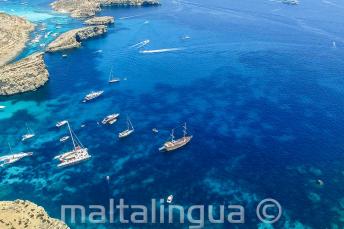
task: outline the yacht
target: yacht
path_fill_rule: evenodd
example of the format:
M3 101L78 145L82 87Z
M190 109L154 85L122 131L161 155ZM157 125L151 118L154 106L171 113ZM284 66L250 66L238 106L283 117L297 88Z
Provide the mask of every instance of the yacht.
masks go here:
M186 122L183 126L183 131L184 135L183 137L176 140L174 138L174 131L172 128L171 137L171 141L165 142L163 146L158 149L161 151L172 151L180 148L184 146L190 142L193 136L187 136L187 131Z
M0 104L0 110L3 110L7 107L5 106L1 106Z
M92 92L85 96L84 100L83 101L84 103L94 99L100 96L105 92L103 91L95 91L97 92L92 91Z
M112 124L116 122L119 116L119 115L117 112L116 114L112 114L105 117L102 121L102 123L103 125L108 124Z
M61 121L57 122L56 127L60 127L66 124L67 124L68 121L66 120Z
M118 137L121 138L127 137L128 136L134 132L134 128L129 118L127 120L127 129L119 133Z
M8 144L10 149L11 154L9 155L1 156L0 159L0 167L4 167L6 165L14 163L20 160L25 157L31 156L34 154L31 152L22 152L13 154L10 144Z
M113 75L112 67L109 75L109 76L108 82L111 83L115 83L120 82L120 79L119 78L115 78Z
M33 131L31 131L33 130L29 128L27 124L26 123L27 132L28 133L22 136L22 141L26 141L25 140L33 138L35 135Z
M59 160L59 164L56 166L60 168L70 166L84 161L89 159L92 156L88 153L88 149L84 147L71 128L69 124L69 122L67 122L67 124L71 140L72 140L73 146L73 150L70 151L56 156L55 155L54 159Z
M167 198L166 202L170 204L172 203L173 199L173 195L169 195Z
M157 128L153 128L152 131L154 133L158 133L159 132Z
M71 137L67 136L63 136L65 137L61 137L59 141L62 142L68 141L67 140Z

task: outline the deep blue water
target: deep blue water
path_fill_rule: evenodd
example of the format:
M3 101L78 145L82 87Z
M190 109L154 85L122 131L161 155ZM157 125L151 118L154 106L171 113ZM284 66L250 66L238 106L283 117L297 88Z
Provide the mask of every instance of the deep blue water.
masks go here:
M343 21L344 3L338 0L302 0L299 6L290 6L268 0L226 1L209 1L201 0L179 1L162 0L161 7L127 8L106 8L99 15L115 15L116 22L105 36L84 42L81 48L66 52L69 56L63 59L60 53L46 54L45 58L50 75L50 81L38 91L7 97L0 97L0 104L8 106L5 111L0 111L0 138L1 154L8 154L7 141L17 150L34 151L34 156L0 171L0 200L27 199L45 207L51 216L60 218L60 204L107 204L109 198L124 198L131 204L149 204L151 198L163 198L173 193L176 203L185 206L193 204L243 204L246 208L246 223L238 228L264 228L255 215L255 207L260 200L270 197L279 201L284 210L282 219L273 226L277 228L344 228L344 214L344 156L344 89L344 26ZM32 0L26 7L18 1L0 1L0 10L25 16L39 25L45 23L48 30L35 32L43 35L49 31L60 33L82 25L80 21L50 11L48 0ZM55 129L55 122L68 118L78 136L93 157L90 161L66 169L57 169L52 157L71 148L70 144L62 144L57 140L66 133L65 129ZM169 136L170 129L180 127L184 121L188 123L190 133L194 135L192 142L182 149L169 154L158 152L158 148ZM146 39L151 41L143 50L171 48L183 48L175 52L144 54L128 47ZM117 133L126 127L125 118L128 114L135 127L135 133L126 139L117 140ZM111 127L98 126L97 121L114 112L122 113L119 121ZM92 90L105 90L104 96L88 104L81 103L83 96ZM25 143L20 143L20 136L25 133L25 122L37 133L37 137ZM108 74L112 66L116 74L123 79L118 85L107 85ZM39 44L51 42L52 36L35 45L30 45L19 58L41 49ZM236 228L236 226L224 225L206 225L207 228ZM103 228L98 226L77 224L70 228ZM107 224L104 228L119 228L118 224ZM150 130L155 127L160 130L156 136ZM316 184L317 178L324 181L323 187ZM181 228L179 224L164 227ZM134 228L144 228L144 226L130 225ZM180 39L187 34L191 39ZM105 176L111 177L108 185ZM61 24L62 28L56 28L56 24Z

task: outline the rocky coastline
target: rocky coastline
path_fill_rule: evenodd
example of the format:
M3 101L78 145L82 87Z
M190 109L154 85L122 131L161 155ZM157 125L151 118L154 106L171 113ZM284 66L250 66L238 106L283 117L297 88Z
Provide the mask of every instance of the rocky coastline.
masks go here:
M107 32L107 27L103 25L98 25L100 26L90 26L77 29L71 30L62 34L49 44L46 50L48 52L54 52L61 51L74 48L77 48L81 46L81 41L98 36L99 36Z
M1 20L0 29L0 66L4 65L15 58L25 47L26 42L28 41L30 32L34 30L34 24L20 17L9 15L4 13L0 13L0 22Z
M35 53L31 55L16 62L0 67L0 95L10 95L23 92L35 90L46 83L48 81L49 75L48 71L44 62L43 53Z
M67 13L76 18L91 17L95 16L97 12L99 12L103 6L154 6L159 5L159 0L92 0L94 1L86 0L57 0L51 4L52 8L56 11L62 13Z
M87 20L85 22L86 25L104 25L113 24L115 22L114 17L110 16L103 16L99 17L94 17Z
M67 225L61 221L50 217L43 208L29 201L21 200L17 200L13 201L0 201L0 228L5 229L23 228L36 229L41 229L45 228L46 229L50 228L59 229L70 229Z

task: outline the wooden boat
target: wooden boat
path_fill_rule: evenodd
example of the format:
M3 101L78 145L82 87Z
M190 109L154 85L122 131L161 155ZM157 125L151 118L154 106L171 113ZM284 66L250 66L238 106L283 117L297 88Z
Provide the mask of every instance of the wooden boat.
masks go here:
M174 138L174 129L172 129L171 134L171 141L169 141L165 142L163 146L158 149L161 151L172 151L180 148L184 146L190 142L192 138L192 136L187 136L187 131L186 122L183 126L184 130L183 131L184 135L183 137L176 140Z

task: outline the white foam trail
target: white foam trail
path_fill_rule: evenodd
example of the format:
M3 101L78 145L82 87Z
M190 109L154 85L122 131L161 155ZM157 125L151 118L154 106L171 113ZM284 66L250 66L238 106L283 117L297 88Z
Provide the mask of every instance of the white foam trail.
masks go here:
M150 50L142 50L139 52L145 54L150 53L157 53L170 52L183 50L186 48L168 48L164 49Z
M149 41L148 39L143 41L133 45L128 48L139 48L137 49L141 48L150 43L150 39Z
M132 16L120 17L119 20L121 20L133 18L138 17L143 15L134 15Z

